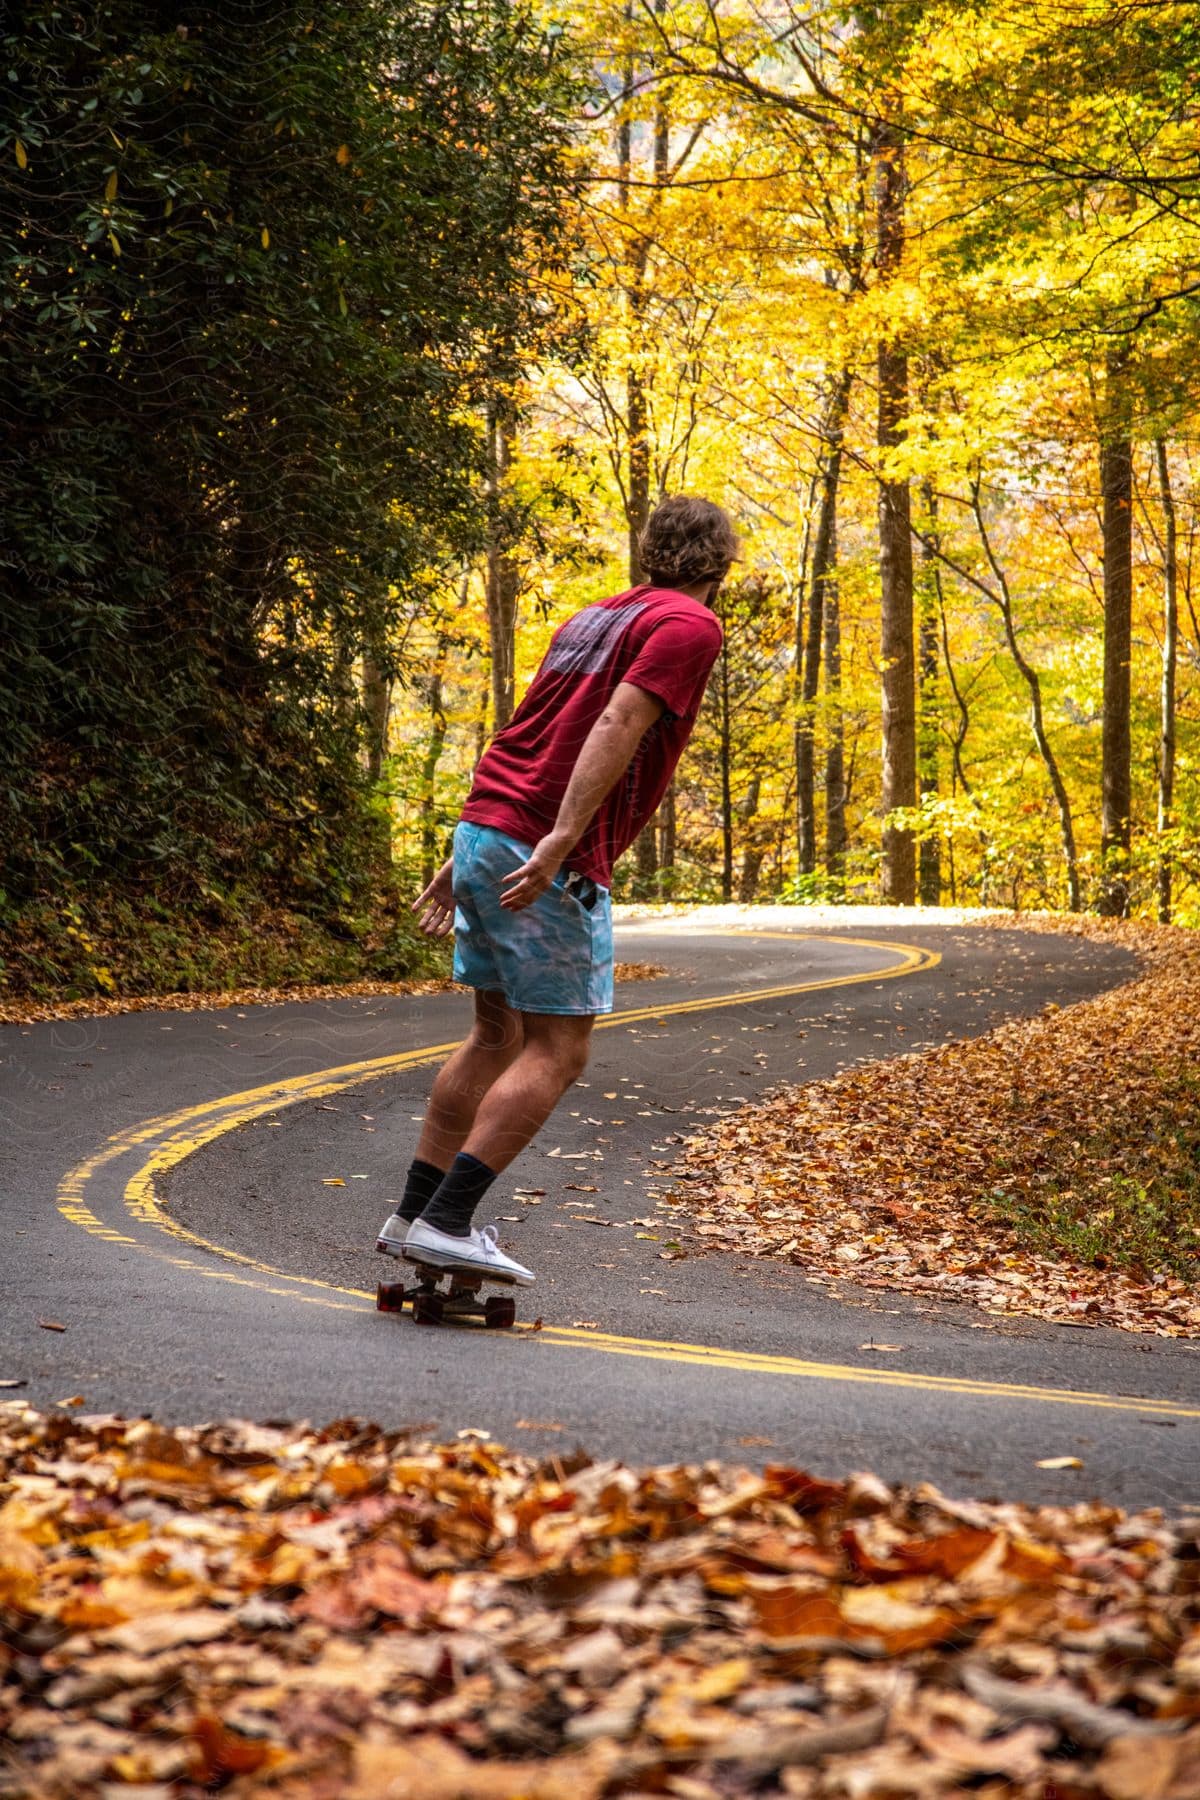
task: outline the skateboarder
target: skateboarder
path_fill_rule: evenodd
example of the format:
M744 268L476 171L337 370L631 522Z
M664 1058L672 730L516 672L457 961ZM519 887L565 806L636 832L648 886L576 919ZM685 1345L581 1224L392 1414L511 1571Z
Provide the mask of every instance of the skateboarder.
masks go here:
M376 1248L435 1266L529 1286L534 1274L499 1249L494 1228L473 1229L475 1210L495 1179L527 1144L586 1065L594 1016L613 1010L611 869L657 809L692 730L723 633L710 608L739 546L731 524L717 504L680 495L663 501L650 518L638 547L647 582L578 611L559 628L521 704L483 753L454 836L452 856L413 905L425 932L440 937L455 929L454 978L475 988L474 1029L437 1075L402 1201L380 1230Z

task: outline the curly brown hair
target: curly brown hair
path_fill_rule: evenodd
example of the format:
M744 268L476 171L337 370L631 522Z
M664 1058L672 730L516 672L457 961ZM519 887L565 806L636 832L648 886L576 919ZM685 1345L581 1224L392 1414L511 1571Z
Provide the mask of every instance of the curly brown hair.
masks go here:
M664 499L652 513L640 537L638 547L640 564L648 579L665 586L690 585L710 578L722 580L741 548L730 520L721 507L703 498L679 495Z

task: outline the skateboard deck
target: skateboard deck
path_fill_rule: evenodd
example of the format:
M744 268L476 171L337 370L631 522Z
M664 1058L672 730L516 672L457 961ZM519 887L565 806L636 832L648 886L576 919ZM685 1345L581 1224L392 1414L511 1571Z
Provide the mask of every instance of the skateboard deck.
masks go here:
M496 1294L482 1298L480 1291L486 1280L501 1286L511 1286L504 1279L455 1268L431 1264L401 1255L398 1259L410 1263L416 1283L411 1287L400 1281L380 1281L377 1290L377 1311L398 1312L409 1306L414 1324L436 1324L455 1319L479 1319L487 1328L500 1329L513 1327L516 1317L515 1301L510 1295Z

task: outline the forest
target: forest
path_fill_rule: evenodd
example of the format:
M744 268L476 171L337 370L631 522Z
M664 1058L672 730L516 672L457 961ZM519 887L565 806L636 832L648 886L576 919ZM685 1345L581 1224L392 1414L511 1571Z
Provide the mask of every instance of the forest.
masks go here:
M1200 622L1196 595L1200 16L1171 0L906 0L854 7L815 0L609 0L566 16L541 0L352 0L180 9L110 0L78 16L42 1L10 9L0 150L4 269L0 399L9 452L0 471L4 852L0 979L14 991L78 994L415 972L423 961L405 906L442 856L480 750L510 715L557 624L577 607L638 582L636 537L661 495L703 493L732 513L743 549L717 601L726 639L701 720L661 811L616 872L617 899L890 903L1052 909L1200 924Z

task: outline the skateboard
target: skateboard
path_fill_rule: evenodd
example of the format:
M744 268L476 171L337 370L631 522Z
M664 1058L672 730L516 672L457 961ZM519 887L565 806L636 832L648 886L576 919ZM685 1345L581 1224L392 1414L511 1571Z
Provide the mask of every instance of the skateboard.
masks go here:
M487 1328L500 1329L513 1327L516 1316L515 1300L507 1295L497 1294L482 1298L479 1291L486 1280L496 1278L461 1270L440 1267L405 1257L412 1264L417 1284L410 1288L400 1281L380 1281L377 1290L376 1309L385 1312L401 1312L408 1304L414 1324L432 1325L455 1319L480 1319Z

